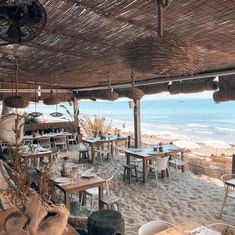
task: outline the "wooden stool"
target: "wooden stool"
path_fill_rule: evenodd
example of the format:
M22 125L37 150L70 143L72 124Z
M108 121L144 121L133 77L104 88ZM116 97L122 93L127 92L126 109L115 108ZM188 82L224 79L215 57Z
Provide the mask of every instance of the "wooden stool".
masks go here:
M119 211L119 206L120 198L115 196L106 196L101 199L100 200L100 201L102 205L102 208L105 204L107 207L107 209L113 209L114 204L115 205L117 206L117 210Z
M128 176L129 182L130 184L131 182L131 178L133 177L131 176L136 177L136 181L138 181L137 168L139 166L132 164L127 164L123 166L124 168L123 182L124 180L125 182L126 176ZM135 173L133 176L132 171L133 169Z
M79 150L79 163L82 159L82 161L88 160L89 162L89 150Z

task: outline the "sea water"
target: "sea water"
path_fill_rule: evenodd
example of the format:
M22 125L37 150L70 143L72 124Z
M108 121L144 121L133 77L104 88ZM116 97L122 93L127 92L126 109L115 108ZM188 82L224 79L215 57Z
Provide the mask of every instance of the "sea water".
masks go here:
M235 143L235 102L228 102L217 104L210 98L202 98L199 96L191 99L189 98L163 99L156 98L150 99L143 99L140 104L141 110L141 119L142 133L151 132L156 132L166 134L174 133L188 135L193 141L203 141L211 139L215 139L224 141L228 143ZM113 126L124 130L129 130L133 129L133 109L130 109L129 104L129 100L119 100L115 101L79 101L80 117L84 115L103 117L107 119L112 119ZM37 110L43 113L45 117L50 117L49 113L55 112L56 106L46 106L42 104L37 104ZM63 108L58 105L57 110L64 113L63 119L69 119L70 117ZM24 110L29 112L34 110L34 104ZM73 108L67 104L64 104L70 111L72 113Z

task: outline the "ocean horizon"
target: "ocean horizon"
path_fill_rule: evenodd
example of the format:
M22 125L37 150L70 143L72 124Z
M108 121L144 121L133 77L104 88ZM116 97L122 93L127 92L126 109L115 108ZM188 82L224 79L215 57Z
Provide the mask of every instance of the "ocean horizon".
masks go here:
M151 133L155 132L163 134L170 133L182 134L190 137L194 141L201 142L212 139L221 140L230 144L235 144L235 102L228 102L217 104L210 98L178 99L165 100L163 99L153 99L141 100L141 121L142 133L151 132ZM123 124L125 124L125 130L133 130L133 109L130 109L128 100L118 100L116 101L79 101L80 117L84 115L102 117L108 119L112 119L112 126L123 130ZM56 106L47 106L40 103L37 106L37 110L43 113L45 117L50 117L50 113L56 111ZM69 116L63 108L58 105L57 110L65 114L61 119L69 119ZM30 112L34 111L34 103L24 110L26 112ZM68 103L63 103L72 113L73 107L68 105Z

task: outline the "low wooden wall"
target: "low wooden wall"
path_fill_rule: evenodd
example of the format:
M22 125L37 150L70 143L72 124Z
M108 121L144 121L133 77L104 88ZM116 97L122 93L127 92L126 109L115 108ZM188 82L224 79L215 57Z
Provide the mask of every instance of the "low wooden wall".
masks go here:
M39 130L59 129L64 129L64 131L69 132L77 132L78 130L78 123L77 121L71 122L65 122L65 121L63 122L45 123L27 124L25 124L24 129L25 132L33 132Z

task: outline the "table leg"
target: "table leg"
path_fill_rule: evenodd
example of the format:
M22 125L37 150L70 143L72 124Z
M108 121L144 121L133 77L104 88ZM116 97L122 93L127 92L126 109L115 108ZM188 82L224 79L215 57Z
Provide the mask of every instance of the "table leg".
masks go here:
M143 159L143 183L146 183L147 179L147 160L145 159Z
M102 208L102 204L100 200L101 199L103 198L103 185L102 183L99 187L99 210L103 209Z
M126 164L130 164L130 156L127 152L126 155Z
M181 160L185 159L184 158L184 152L181 152ZM183 174L184 171L185 173L185 166L182 166L182 170L181 168Z
M64 202L65 200L65 205L66 207L69 211L70 213L70 192L64 192L65 198Z
M91 151L92 163L96 162L95 161L95 148L94 144L91 144Z

